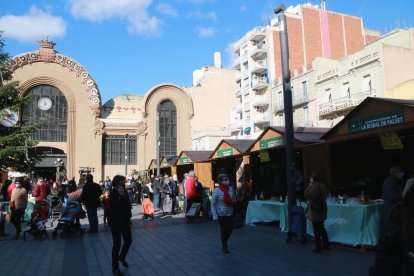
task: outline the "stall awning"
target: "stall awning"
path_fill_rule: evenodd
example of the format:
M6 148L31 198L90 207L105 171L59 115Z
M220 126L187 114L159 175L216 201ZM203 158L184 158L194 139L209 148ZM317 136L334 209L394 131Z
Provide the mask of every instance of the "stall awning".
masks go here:
M149 170L157 168L157 159L152 159L148 167L148 171Z
M385 132L391 132L397 130L414 127L414 100L407 100L384 98L368 97L349 113L337 124L330 130L321 137L328 142L332 141L356 138L370 135L374 135Z
M178 156L176 160L175 165L183 165L192 164L198 162L205 162L209 161L210 154L214 151L196 151L186 150L181 152Z
M246 151L251 145L255 140L253 139L223 139L217 146L216 148L210 156L210 160L212 158L221 158L230 156L241 155L245 153Z
M268 126L263 132L252 144L248 149L247 152L254 152L267 149L281 147L285 146L284 135L285 131L285 127L275 126ZM324 142L321 140L321 136L327 132L330 129L328 128L299 127L294 128L294 147L300 147L307 144L317 143Z

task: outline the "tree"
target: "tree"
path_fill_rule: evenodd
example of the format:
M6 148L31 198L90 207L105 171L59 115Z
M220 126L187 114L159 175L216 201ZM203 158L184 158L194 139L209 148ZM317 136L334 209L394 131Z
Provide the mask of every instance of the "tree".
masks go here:
M33 156L29 158L27 149L37 144L37 141L30 140L33 134L39 126L39 124L27 124L23 125L18 122L15 126L7 127L0 123L0 170L5 170L9 168L24 172L30 171L36 162L40 160L40 156ZM3 31L0 31L0 118L3 119L6 117L10 116L9 111L15 112L17 114L21 110L23 105L32 102L32 97L28 96L20 96L19 82L12 80L12 72L9 62L9 55L4 52L5 41L2 35Z

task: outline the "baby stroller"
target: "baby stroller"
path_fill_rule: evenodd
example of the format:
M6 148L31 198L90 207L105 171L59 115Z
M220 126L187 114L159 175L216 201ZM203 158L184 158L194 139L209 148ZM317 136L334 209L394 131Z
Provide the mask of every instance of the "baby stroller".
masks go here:
M63 206L63 204L60 198L58 197L51 197L51 217L54 218L59 218L61 215L62 210Z
M46 236L47 238L46 224L49 213L49 207L50 205L48 200L44 199L35 202L33 213L31 214L31 218L26 227L30 227L28 229L24 230L23 236L25 241L26 239L26 232L27 232L36 238L41 238L41 236Z
M58 220L58 224L55 228L53 233L53 237L56 238L58 234L58 230L61 230L60 237L63 239L68 234L79 232L83 235L85 231L80 225L79 220L79 215L81 207L79 202L71 199L70 197L66 196L65 199L63 211L59 219Z
M148 194L144 194L144 197L142 203L142 219L146 221L155 219L154 218L154 207L152 202L150 199Z

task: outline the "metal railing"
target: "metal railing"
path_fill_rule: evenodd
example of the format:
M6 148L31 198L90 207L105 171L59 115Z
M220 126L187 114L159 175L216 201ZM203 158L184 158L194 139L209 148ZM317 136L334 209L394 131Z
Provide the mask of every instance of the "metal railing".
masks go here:
M330 102L324 103L319 105L319 115L324 116L322 115L327 115L334 112L338 112L347 110L354 107L358 105L366 98L370 96L372 97L376 97L376 91L374 90L368 90L370 91L366 91L356 94L351 94L348 98L348 96L335 99Z

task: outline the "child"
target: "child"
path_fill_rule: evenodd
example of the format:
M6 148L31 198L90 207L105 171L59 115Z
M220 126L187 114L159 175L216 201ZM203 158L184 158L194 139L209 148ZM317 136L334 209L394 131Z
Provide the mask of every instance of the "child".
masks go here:
M104 216L103 220L105 225L108 220L108 224L109 222L108 214L109 212L109 196L110 192L109 190L105 190L104 195L102 199L102 204L104 211Z
M153 204L150 199L148 194L144 194L144 197L142 203L142 212L143 214L142 219L147 221L149 220L153 220L154 216L154 208Z

